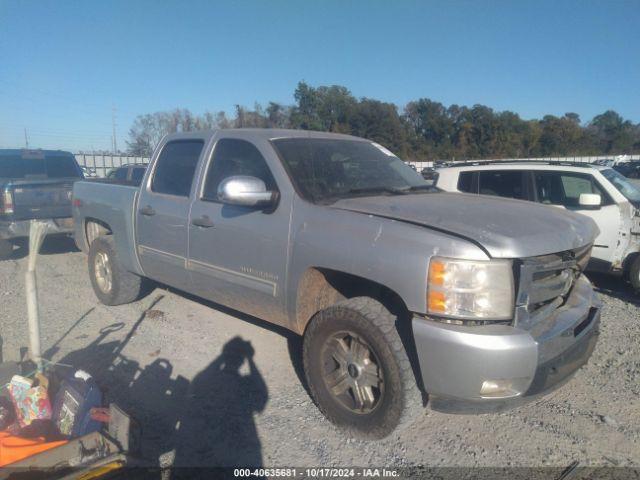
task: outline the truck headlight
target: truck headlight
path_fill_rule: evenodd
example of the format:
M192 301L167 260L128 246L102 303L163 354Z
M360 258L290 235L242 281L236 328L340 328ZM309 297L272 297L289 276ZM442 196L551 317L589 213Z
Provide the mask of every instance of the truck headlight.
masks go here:
M433 257L430 262L428 275L427 298L427 311L430 315L462 319L476 320L480 319L495 320L506 320L512 318L514 306L514 283L511 260L474 261L462 260L439 257Z

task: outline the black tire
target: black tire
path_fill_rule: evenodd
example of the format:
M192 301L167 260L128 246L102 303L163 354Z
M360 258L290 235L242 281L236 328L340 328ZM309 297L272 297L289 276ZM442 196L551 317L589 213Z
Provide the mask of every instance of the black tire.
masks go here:
M386 437L397 428L403 429L424 413L421 394L408 357L395 325L396 318L380 302L368 297L357 297L340 302L317 313L311 321L304 335L303 352L304 369L311 394L319 409L331 422L355 436L368 439L378 439ZM377 397L376 403L366 408L360 408L356 399L356 390L363 387L351 387L347 393L334 394L327 383L334 383L334 389L343 390L345 381L358 383L358 378L364 379L363 370L349 364L346 369L349 379L345 375L343 365L334 355L335 349L331 345L349 346L349 353L354 350L354 341L369 348L367 370L373 362L378 374L382 377L378 387L369 388L367 398ZM343 337L345 331L353 335ZM346 379L336 383L337 378ZM348 405L353 400L353 406Z
M631 284L633 288L636 293L640 294L640 255L637 255L630 267L629 274L629 279Z
M89 249L88 262L89 274L94 292L101 303L112 306L130 303L141 297L143 278L125 270L120 265L113 237L109 235L96 238L92 243ZM107 285L99 277L111 277ZM108 274L103 270L108 269Z
M13 252L13 245L10 241L4 240L0 240L0 259L5 259L11 256Z

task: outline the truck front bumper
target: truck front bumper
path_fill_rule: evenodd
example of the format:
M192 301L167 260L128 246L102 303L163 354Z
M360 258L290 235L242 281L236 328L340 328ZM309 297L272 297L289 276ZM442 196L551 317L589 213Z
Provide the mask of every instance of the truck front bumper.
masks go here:
M428 394L431 408L447 412L494 411L512 407L547 393L562 384L588 360L595 346L600 318L601 304L587 279L581 275L565 304L529 330L507 325L464 326L448 324L417 316L413 317L413 329L424 389Z
M30 229L30 220L8 221L4 221L0 220L0 240L7 240L15 238L28 237ZM73 218L58 218L54 219L37 219L48 224L47 234L66 234L73 233L74 229L74 223Z

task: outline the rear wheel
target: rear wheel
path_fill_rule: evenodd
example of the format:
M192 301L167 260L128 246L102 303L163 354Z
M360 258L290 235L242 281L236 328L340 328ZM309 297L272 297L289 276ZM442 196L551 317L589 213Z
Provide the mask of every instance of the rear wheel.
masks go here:
M629 273L629 279L636 293L640 293L640 255L637 255L631 266Z
M119 305L135 301L141 295L143 278L125 270L120 265L112 236L102 236L95 239L91 244L88 257L90 277L94 292L100 301L106 305Z
M13 244L10 242L6 240L0 240L0 259L4 259L10 257L13 251Z
M417 386L411 365L395 326L395 317L380 303L369 297L357 297L342 302L318 312L311 321L304 338L304 364L307 380L313 397L323 414L332 422L358 436L373 439L382 438L390 434L394 429L408 425L418 416L423 414L421 394Z

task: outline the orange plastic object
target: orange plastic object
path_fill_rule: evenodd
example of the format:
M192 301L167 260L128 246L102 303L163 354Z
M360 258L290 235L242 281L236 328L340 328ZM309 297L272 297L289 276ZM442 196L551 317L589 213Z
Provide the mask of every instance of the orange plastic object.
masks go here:
M37 454L66 444L67 440L52 442L47 442L42 438L30 438L28 439L14 436L4 431L0 431L0 467L6 466Z

